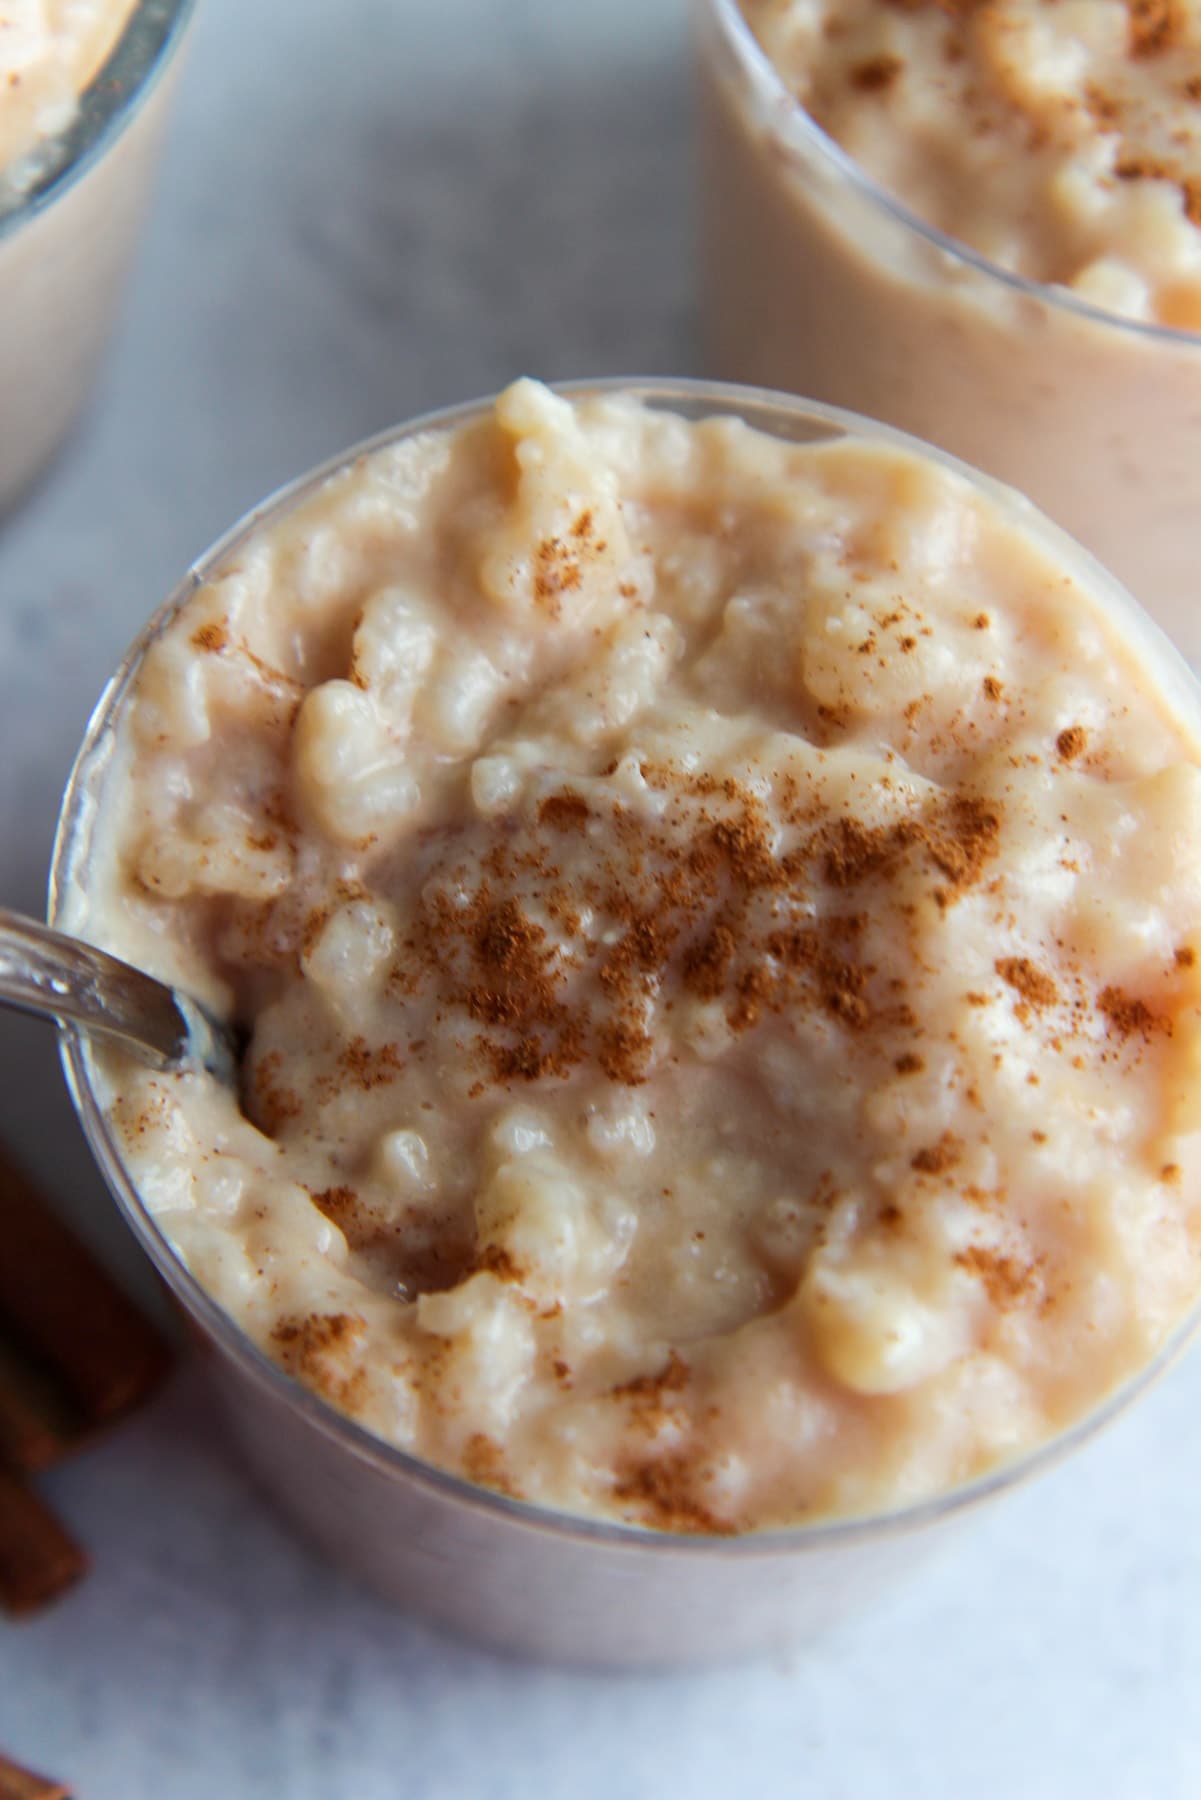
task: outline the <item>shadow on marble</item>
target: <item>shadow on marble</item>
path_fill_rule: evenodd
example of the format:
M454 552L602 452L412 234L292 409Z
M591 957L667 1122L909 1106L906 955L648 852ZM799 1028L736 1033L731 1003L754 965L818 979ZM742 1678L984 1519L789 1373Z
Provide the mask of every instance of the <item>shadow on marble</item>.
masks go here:
M271 169L242 173L257 188L256 209L277 226L242 245L236 279L222 265L196 276L214 283L200 328L224 343L256 409L246 428L261 438L276 431L281 471L292 471L409 415L493 390L522 372L553 379L604 374L684 373L694 369L688 73L676 57L620 70L581 68L544 85L522 81L407 93L403 105L372 81L364 101L349 70L322 72L319 122L309 125L314 96L301 88L273 98ZM219 146L207 178L218 185L237 178Z

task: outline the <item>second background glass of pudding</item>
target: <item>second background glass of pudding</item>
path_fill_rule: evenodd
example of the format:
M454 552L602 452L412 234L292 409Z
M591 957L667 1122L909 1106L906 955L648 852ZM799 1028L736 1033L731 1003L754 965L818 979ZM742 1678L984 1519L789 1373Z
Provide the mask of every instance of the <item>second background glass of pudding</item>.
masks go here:
M921 221L886 193L810 118L758 43L734 0L698 0L702 70L703 317L707 359L716 376L798 392L867 413L935 442L1025 492L1118 574L1195 664L1201 657L1197 570L1201 562L1201 332L1106 312L1079 293L1022 278Z
M11 21L0 15L0 249L0 520L22 499L66 440L96 382L134 252L158 159L181 56L197 0L114 0L111 5L18 10Z

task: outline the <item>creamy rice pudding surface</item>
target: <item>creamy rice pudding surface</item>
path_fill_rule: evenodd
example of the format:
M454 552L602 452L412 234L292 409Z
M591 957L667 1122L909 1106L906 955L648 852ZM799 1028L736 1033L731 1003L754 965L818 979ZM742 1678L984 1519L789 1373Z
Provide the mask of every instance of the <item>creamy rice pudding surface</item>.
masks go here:
M188 0L169 0L145 11L140 32L132 28L136 0L0 0L0 516L24 492L60 446L90 391L109 334L144 207L171 96L175 50L182 37ZM117 78L96 80L120 42L129 44ZM82 116L79 97L94 83L95 104Z
M37 174L37 152L71 125L79 96L113 48L136 0L0 0L0 214L6 202L19 197L28 179Z
M521 381L482 420L369 453L243 543L157 637L122 712L90 855L64 921L236 1014L253 1028L240 1107L205 1074L165 1076L108 1056L103 1088L121 1151L155 1220L215 1300L284 1368L384 1439L494 1489L566 1510L679 1531L733 1532L896 1506L961 1482L1057 1433L1153 1355L1200 1287L1201 744L1128 633L1045 547L1017 509L887 441L791 445L727 419L694 424L620 396L565 399Z
M882 419L940 445L1025 492L1114 571L1198 666L1201 659L1201 85L1201 0L698 0L702 72L701 165L704 327L710 371L725 378L786 389Z
M1201 0L739 0L747 20L806 111L888 192L905 201L921 217L1006 268L1038 282L1059 283L1109 311L1193 330L1201 329Z

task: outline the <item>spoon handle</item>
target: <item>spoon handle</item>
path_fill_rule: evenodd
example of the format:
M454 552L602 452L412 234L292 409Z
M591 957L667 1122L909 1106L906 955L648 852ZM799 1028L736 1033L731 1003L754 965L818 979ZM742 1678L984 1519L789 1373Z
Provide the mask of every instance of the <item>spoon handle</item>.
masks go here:
M178 1065L188 1047L189 1027L171 988L111 955L24 916L0 909L0 1003L59 1022L71 1020L90 1031L122 1040L143 1058L164 1067Z

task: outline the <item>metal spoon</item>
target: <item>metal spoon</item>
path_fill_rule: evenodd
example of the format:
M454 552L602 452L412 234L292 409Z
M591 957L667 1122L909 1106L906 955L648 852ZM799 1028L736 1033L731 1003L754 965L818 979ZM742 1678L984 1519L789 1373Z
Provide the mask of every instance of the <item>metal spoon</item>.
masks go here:
M204 1068L230 1087L237 1084L241 1045L234 1029L213 1017L199 1002L115 957L27 917L0 909L0 1003L59 1022L71 1021L88 1033L116 1039L143 1061L165 1071Z

